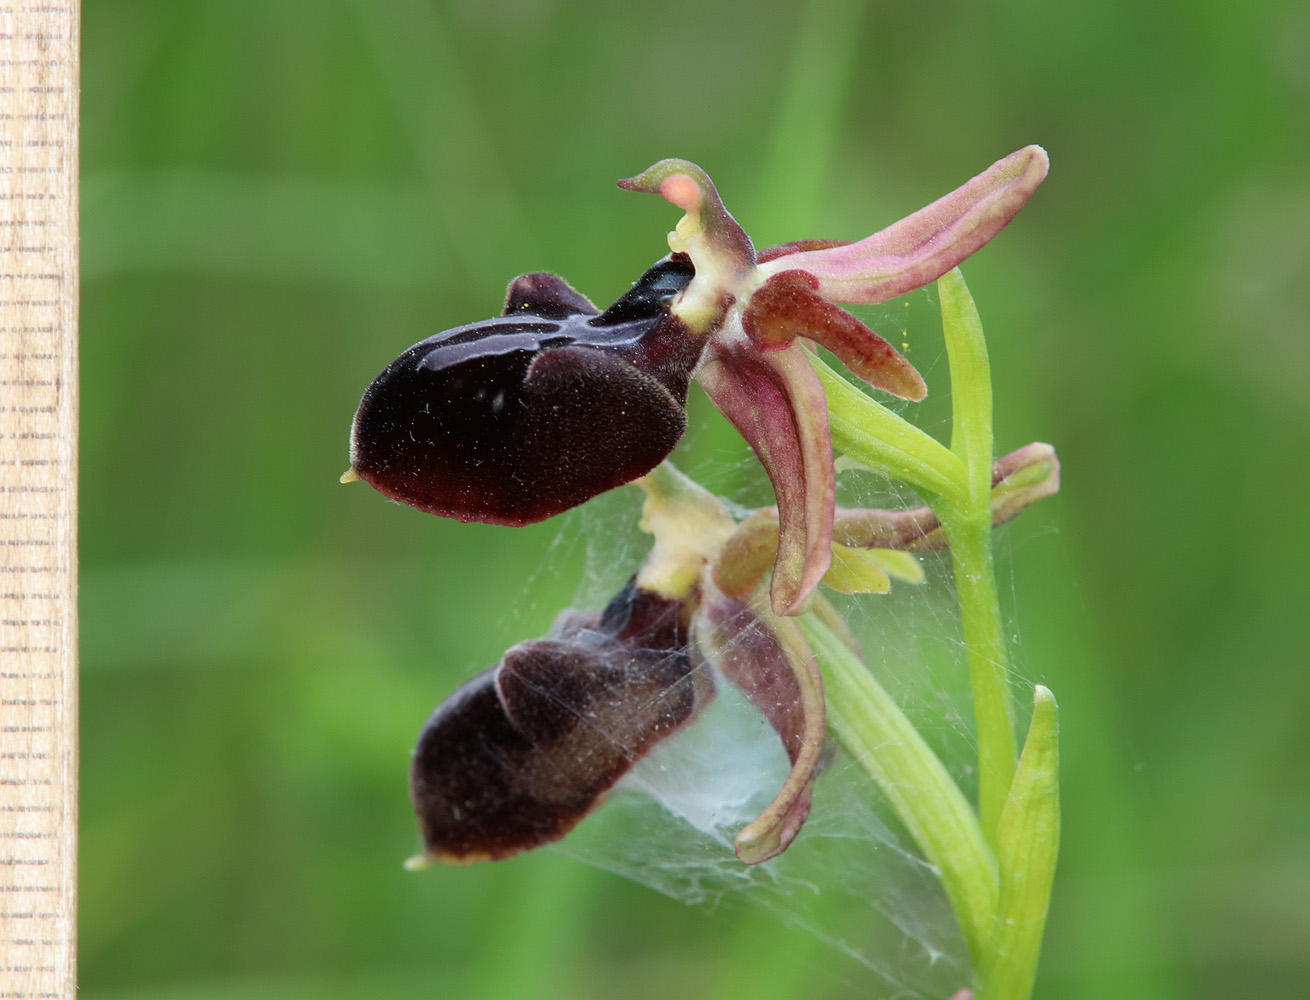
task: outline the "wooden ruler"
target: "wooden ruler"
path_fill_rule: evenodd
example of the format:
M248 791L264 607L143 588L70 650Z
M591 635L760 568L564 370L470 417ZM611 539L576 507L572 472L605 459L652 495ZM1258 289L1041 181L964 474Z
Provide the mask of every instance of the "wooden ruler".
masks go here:
M75 997L77 737L76 529L78 249L78 103L80 10L77 0L0 2L0 958L0 999Z

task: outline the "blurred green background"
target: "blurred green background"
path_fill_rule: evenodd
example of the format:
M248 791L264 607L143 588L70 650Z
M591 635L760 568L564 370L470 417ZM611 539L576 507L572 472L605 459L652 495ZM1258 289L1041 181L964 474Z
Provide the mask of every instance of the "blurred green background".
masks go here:
M584 547L554 545L554 524L516 530L450 523L387 503L366 487L339 487L348 424L363 387L399 350L433 332L494 313L513 274L549 268L608 302L660 254L677 213L661 201L619 193L612 182L672 154L702 163L758 244L806 236L859 237L936 198L1012 149L1039 141L1051 152L1052 174L1016 223L965 268L993 349L999 448L1050 440L1064 460L1064 492L1007 531L1001 573L1015 609L1018 669L1054 689L1063 707L1065 840L1038 997L1231 998L1303 995L1310 986L1310 657L1306 656L1310 506L1310 10L1298 0L1251 3L798 3L686 0L638 5L532 0L87 0L83 5L83 672L81 974L84 996L109 1000L274 1000L315 997L859 997L882 988L837 953L749 906L706 913L549 852L490 867L407 874L398 864L417 844L403 779L415 732L440 696L516 641L540 634L577 587ZM697 405L691 466L741 469L737 439ZM909 354L939 388L945 367L931 343Z

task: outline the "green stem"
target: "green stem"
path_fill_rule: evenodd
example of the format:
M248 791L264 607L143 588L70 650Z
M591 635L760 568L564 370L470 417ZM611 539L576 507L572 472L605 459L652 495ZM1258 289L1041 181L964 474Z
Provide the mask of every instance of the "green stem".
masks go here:
M861 463L911 485L926 497L939 496L960 498L966 468L960 458L935 439L862 392L812 353L810 359L824 386L829 408L829 418L834 448Z
M846 643L813 613L795 619L823 669L828 700L828 719L840 741L879 788L930 864L934 866L953 908L976 967L982 966L993 931L999 891L996 857L987 843L972 807L935 754L863 662Z
M972 690L979 751L979 806L984 832L994 845L996 830L1013 779L1017 756L1012 698L1007 673L1007 652L1001 620L992 556L991 486L993 442L990 368L980 319L972 298L958 268L938 279L944 333L950 368L953 416L952 452L961 459L965 473L961 497L930 500L943 526L951 551Z
M1017 747L1014 734L1012 698L1006 671L1006 648L1000 615L992 560L990 510L984 507L987 519L981 523L972 510L965 517L939 506L937 510L949 543L972 693L979 754L979 808L983 828L990 843L995 843L996 828L1014 776Z
M992 532L993 422L989 360L976 307L957 269L938 280L952 389L953 429L949 449L857 389L816 357L812 359L828 395L834 448L922 493L939 519L950 548L975 713L979 760L979 806L976 814L939 761L853 651L811 614L797 620L828 675L829 717L838 736L885 795L930 863L936 866L974 960L976 1000L1027 1000L1033 983L1055 865L1059 828L1055 707L1049 692L1039 687L1030 737L1018 762L1006 644L993 565Z

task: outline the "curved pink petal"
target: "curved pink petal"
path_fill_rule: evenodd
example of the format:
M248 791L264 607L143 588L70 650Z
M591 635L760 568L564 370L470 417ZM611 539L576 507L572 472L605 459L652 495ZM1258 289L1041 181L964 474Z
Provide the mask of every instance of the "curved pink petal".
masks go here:
M799 345L772 351L758 351L747 341L728 345L717 339L710 343L696 376L715 405L749 442L765 469L775 490L780 516L780 536L771 589L773 608L779 615L801 614L803 601L827 571L830 561L835 485L831 439L823 386Z
M878 304L930 283L987 243L1015 216L1047 174L1049 163L1046 151L1034 144L1007 156L953 192L876 234L851 245L794 253L772 258L758 267L759 272L767 276L798 267L819 279L818 293L830 301L857 304Z
M800 830L810 810L813 783L824 747L826 717L821 676L813 655L794 621L769 616L767 609L754 610L743 601L712 592L706 595L699 622L697 643L702 653L714 662L729 681L739 688L766 718L780 738L792 764L792 771L772 801L757 818L740 830L734 842L738 858L746 864L758 864L784 851Z

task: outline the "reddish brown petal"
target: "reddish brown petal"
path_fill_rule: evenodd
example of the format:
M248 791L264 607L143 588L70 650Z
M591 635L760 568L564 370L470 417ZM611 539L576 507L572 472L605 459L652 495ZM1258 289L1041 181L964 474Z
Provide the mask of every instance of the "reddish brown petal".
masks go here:
M743 328L757 346L768 349L785 346L798 336L806 337L827 348L840 358L853 373L874 387L911 400L922 400L927 394L926 384L912 364L886 341L851 314L815 293L819 280L801 270L789 270L774 275L752 294L742 319Z
M700 637L702 648L730 682L742 690L778 733L793 765L789 778L762 814L739 832L735 845L738 858L748 864L763 862L785 850L798 833L810 809L813 781L823 748L826 722L821 677L813 656L795 624L791 620L775 618L762 608L760 614L742 601L718 595L707 595L702 624L706 627Z
M798 345L762 353L745 344L726 345L716 340L710 346L697 376L713 403L750 443L773 484L781 521L779 548L772 581L772 605L778 614L800 614L804 600L829 567L835 482L826 401L821 382Z
M713 576L716 586L729 597L741 597L754 587L772 564L776 561L779 541L779 521L777 508L765 508L754 512L739 524L725 543L713 568Z

